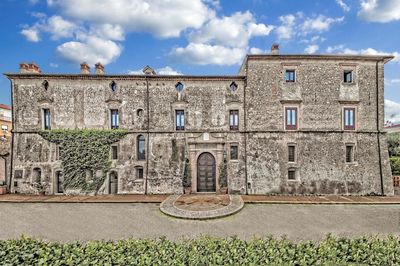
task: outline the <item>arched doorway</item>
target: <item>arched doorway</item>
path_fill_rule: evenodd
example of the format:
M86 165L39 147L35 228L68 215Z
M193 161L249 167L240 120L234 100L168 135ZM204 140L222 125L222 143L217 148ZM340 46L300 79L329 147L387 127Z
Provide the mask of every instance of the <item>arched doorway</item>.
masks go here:
M214 156L210 153L206 152L201 154L198 158L197 165L197 192L215 192L216 190L216 164Z
M118 192L118 176L116 172L115 171L111 171L109 175L109 194L117 194Z

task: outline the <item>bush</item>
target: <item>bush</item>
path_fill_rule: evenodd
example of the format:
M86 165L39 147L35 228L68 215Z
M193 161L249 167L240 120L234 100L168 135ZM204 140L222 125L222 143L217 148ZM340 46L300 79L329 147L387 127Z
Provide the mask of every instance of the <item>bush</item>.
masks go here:
M389 156L400 156L400 133L391 133L387 135L388 144Z
M374 237L364 237L352 239L334 237L329 235L319 244L312 242L306 242L294 243L284 238L278 239L272 237L262 238L254 238L248 242L235 237L226 239L204 236L193 239L185 239L179 242L168 241L165 237L154 240L148 239L128 239L115 242L107 241L92 241L85 243L51 243L24 237L16 240L0 240L0 261L2 265L267 265L361 265L400 265L400 238L393 236L381 239Z
M390 164L393 176L394 175L400 175L400 157L391 157L390 160Z

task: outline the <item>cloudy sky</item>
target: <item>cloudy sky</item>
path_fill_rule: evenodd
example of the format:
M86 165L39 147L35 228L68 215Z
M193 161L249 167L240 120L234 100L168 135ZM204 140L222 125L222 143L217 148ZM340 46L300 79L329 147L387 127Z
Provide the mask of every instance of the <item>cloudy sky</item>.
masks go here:
M236 74L245 54L266 53L274 41L280 44L281 53L295 53L324 54L328 53L367 54L392 54L396 58L386 66L385 80L386 116L395 122L400 120L400 0L211 0L0 0L1 17L0 72L18 72L18 63L36 61L45 73L79 73L79 63L85 61L92 65L99 61L106 65L106 73L138 74L145 65L150 65L162 74ZM10 103L10 82L4 77L0 77L0 103Z

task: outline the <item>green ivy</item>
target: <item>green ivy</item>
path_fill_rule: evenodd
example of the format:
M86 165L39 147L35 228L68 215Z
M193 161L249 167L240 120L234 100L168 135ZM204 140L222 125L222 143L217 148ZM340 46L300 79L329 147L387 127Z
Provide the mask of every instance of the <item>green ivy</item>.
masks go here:
M0 240L0 265L7 265L400 265L400 240L397 236L346 238L329 235L320 242L294 242L284 238L278 239L273 237L255 238L247 241L234 237L225 239L207 236L203 236L193 239L185 239L175 242L162 237L158 239L128 239L116 241L97 241L65 243L48 242L24 237L14 240Z
M122 139L128 132L124 130L105 130L86 129L82 130L46 130L39 133L44 139L59 145L60 154L59 154L62 164L64 180L63 184L64 190L72 189L84 192L97 192L104 183L111 164L110 157L110 145ZM90 180L86 180L86 171L91 171L93 178ZM96 172L101 169L102 175L97 176Z

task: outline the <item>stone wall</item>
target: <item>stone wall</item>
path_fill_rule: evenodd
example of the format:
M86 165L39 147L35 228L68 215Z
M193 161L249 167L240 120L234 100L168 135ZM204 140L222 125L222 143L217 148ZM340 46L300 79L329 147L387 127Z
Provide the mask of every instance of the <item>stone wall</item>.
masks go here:
M52 128L67 128L78 129L87 128L110 129L110 109L119 109L120 127L129 130L129 134L118 143L118 159L112 162L111 170L118 174L118 193L181 193L185 161L190 160L193 188L196 192L197 159L202 152L209 152L216 158L216 188L220 187L218 167L225 157L228 165L228 186L231 193L270 194L381 194L381 177L385 194L393 194L385 134L378 131L383 129L383 64L378 62L378 74L373 60L320 60L313 58L297 60L268 57L249 58L241 73L247 76L220 77L168 76L25 75L12 75L14 90L14 112L16 121L14 151L14 192L35 193L35 189L31 186L33 168L40 168L44 181L50 183L46 191L51 194L55 192L54 181L55 172L62 166L56 156L56 145L43 140L36 132L42 129L42 108L50 108L52 115ZM286 131L284 127L284 106L296 106L299 111L298 131ZM343 131L342 112L344 107L356 107L356 131ZM146 160L138 160L136 152L138 135L144 135L146 143ZM184 132L175 131L175 110L184 110L186 123ZM239 131L229 131L229 110L239 110ZM345 144L354 144L354 163L345 163ZM343 84L343 70L354 70L355 84ZM296 69L296 82L288 84L284 80L285 69ZM288 144L296 145L296 162L288 163ZM229 160L231 144L239 145L239 160ZM296 169L296 180L288 180L288 169ZM109 193L108 179L98 193ZM185 85L183 91L179 93L174 86L179 82ZM143 168L144 179L137 178L138 168ZM234 92L229 88L233 81L239 86ZM114 92L109 86L112 81L116 82L117 88ZM42 84L45 79L49 85L47 91ZM378 137L380 144L381 168L379 161ZM376 74L378 75L378 92L376 88ZM377 119L377 101L379 110Z

